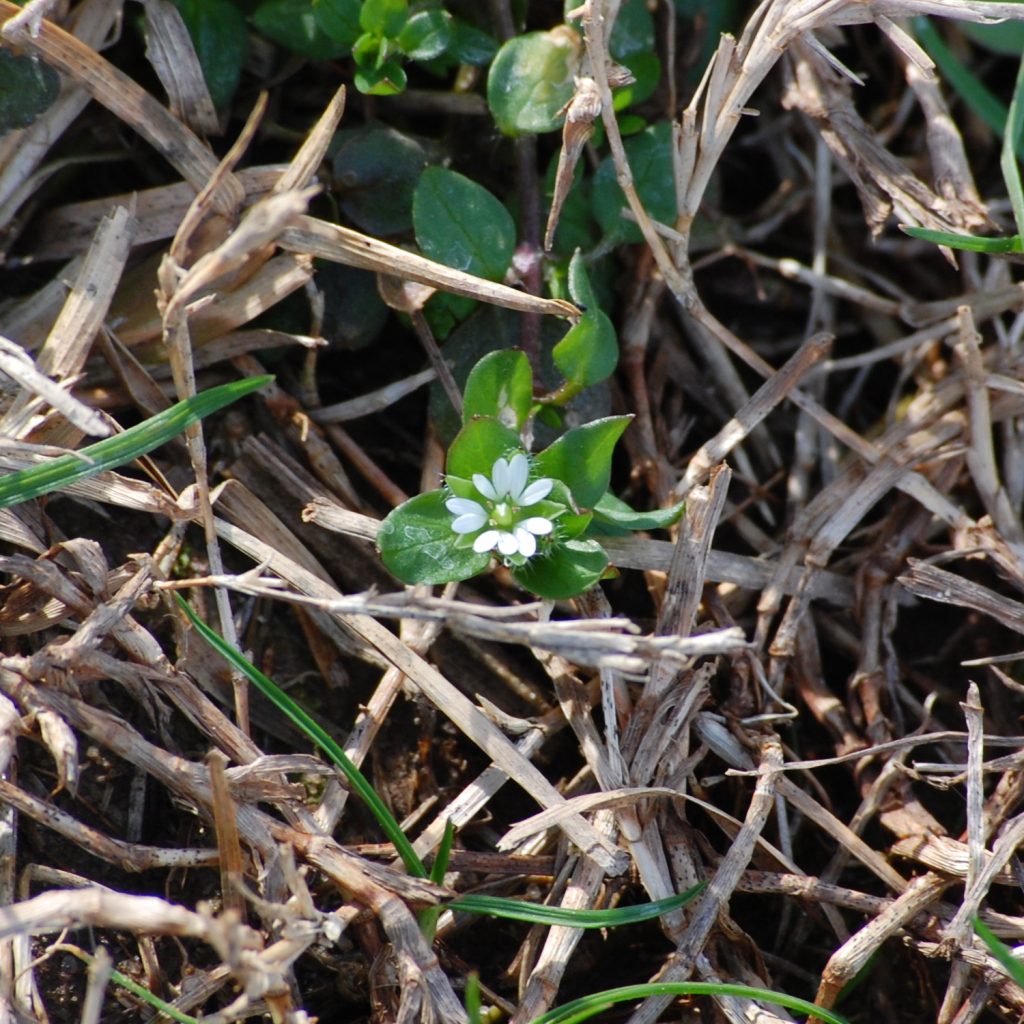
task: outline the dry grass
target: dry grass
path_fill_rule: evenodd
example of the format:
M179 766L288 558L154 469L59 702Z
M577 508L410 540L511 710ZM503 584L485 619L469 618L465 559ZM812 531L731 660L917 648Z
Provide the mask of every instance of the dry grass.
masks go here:
M169 108L103 55L122 4L83 0L41 22L39 0L24 11L0 1L4 45L40 54L63 73L62 97L33 126L0 139L0 204L11 282L0 309L3 463L9 469L112 429L108 415L152 414L210 382L265 372L268 349L280 378L257 399L144 462L141 475L106 474L61 496L0 511L5 584L0 614L0 1020L149 1021L152 1011L108 981L111 965L203 1021L461 1020L466 973L479 969L486 1000L523 1024L570 996L648 978L739 981L814 998L828 1008L862 967L871 972L842 1008L853 1020L1020 1020L1024 999L971 931L978 914L1009 944L1024 943L1019 847L1024 837L1016 655L1024 625L1023 295L1010 263L965 255L957 268L891 230L893 219L948 231L989 227L996 145L948 97L900 20L924 12L975 20L1019 8L966 0L765 0L736 42L725 38L697 94L678 115L677 224L653 225L632 192L611 101L602 22L586 9L591 84L645 247L620 252L622 361L613 400L636 417L618 482L642 505L688 499L676 536L608 541L622 578L559 609L529 602L500 575L439 593L396 592L371 547L379 518L419 483L435 487L444 455L413 395L444 365L377 349L324 356L313 258L339 262L519 310L535 335L537 318L572 315L573 307L468 276L309 214L319 171L346 104L318 78L274 81L221 161L199 134L217 126L189 44L168 25L153 58ZM181 587L209 620L317 713L404 821L420 857L433 855L450 820L460 831L444 888L406 875L332 769L188 631L170 596ZM599 936L443 915L432 947L414 915L457 891L491 891L580 908L669 896L705 879L701 900L651 926ZM85 118L128 169L67 175L68 192L46 187L66 159L61 140ZM665 1019L786 1020L741 998L668 1007L667 996L622 1013L633 1024ZM719 242L691 262L692 232L716 174L737 206ZM317 122L277 163L256 164L251 154L282 152L281 109L298 96ZM308 336L250 324L297 292L311 300ZM868 102L830 54L873 73ZM417 311L425 295L389 284L390 302ZM107 950L81 970L68 949ZM766 166L779 184L750 204ZM349 374L366 392L332 386Z

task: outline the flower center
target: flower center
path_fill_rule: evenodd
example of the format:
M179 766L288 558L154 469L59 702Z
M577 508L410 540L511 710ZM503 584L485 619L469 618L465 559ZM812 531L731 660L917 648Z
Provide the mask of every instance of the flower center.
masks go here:
M491 521L496 527L507 529L514 525L516 509L510 503L502 501L494 505L492 510Z

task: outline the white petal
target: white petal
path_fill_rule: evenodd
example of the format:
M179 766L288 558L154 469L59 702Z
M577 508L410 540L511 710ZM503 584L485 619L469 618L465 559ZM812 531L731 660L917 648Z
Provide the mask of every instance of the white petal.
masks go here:
M521 507L532 505L546 497L552 489L554 481L550 478L541 478L526 487L516 503Z
M518 545L520 554L527 558L531 557L536 551L537 545L534 535L520 526L515 529L515 535Z
M506 459L500 458L494 462L491 477L496 497L500 499L506 496L509 492L509 465Z
M538 536L547 535L552 532L553 526L551 521L543 517L531 517L517 525L530 533Z
M453 531L459 534L466 534L474 532L484 527L487 523L487 515L481 510L478 512L470 512L458 517L452 522L451 527Z
M445 507L452 513L456 515L463 515L477 513L486 516L486 511L482 505L475 501L463 498L453 497L445 501Z
M521 453L516 453L509 462L509 496L513 503L517 503L526 485L529 473L529 464L525 455Z
M481 474L477 473L472 476L473 483L477 490L486 498L492 500L496 500L498 495L489 479Z
M498 551L503 555L508 556L516 553L519 549L519 544L515 534L503 531L498 534L497 545Z
M500 536L498 530L489 530L480 534L473 543L473 550L478 553L482 553L492 550L498 542Z

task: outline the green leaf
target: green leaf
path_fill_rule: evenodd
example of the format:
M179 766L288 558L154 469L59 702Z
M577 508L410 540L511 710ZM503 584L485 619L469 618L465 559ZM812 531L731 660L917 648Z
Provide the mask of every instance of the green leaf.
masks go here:
M616 927L654 919L689 904L707 885L701 882L680 894L657 901L605 910L572 909L533 903L508 898L471 894L464 895L447 904L448 909L544 925L562 925L573 928L592 929Z
M999 939L979 917L975 917L973 923L976 934L981 938L992 954L1006 970L1018 986L1024 986L1024 964L1014 956L1012 950Z
M572 327L553 350L554 362L576 392L606 379L614 372L619 355L616 333L610 320L597 305L594 294L589 282L581 255L577 252L570 263L569 276L569 293L585 312L579 322Z
M580 508L592 508L608 490L611 473L611 460L615 445L631 420L631 416L611 416L571 429L536 457L535 462L536 472L542 476L554 477L566 483Z
M313 11L318 27L329 37L343 46L350 49L362 32L360 21L361 0L313 0Z
M561 110L571 100L574 90L573 77L579 65L579 45L574 34L563 28L546 33L532 32L517 36L504 43L492 63L487 82L487 101L500 131L509 136L554 131L562 126Z
M491 62L498 50L498 43L493 37L461 19L454 17L452 25L451 53L461 63L476 66L482 66Z
M593 508L594 521L632 531L660 529L669 527L679 520L685 508L685 501L665 509L659 509L647 512L638 512L609 492L603 495Z
M845 1018L831 1010L827 1010L809 1001L770 990L739 984L712 982L652 982L613 988L582 997L550 1010L534 1020L531 1024L578 1024L621 1002L635 1002L654 996L664 995L679 997L699 995L718 997L734 996L770 1003L790 1009L827 1024L848 1024Z
M581 594L600 579L608 565L609 560L603 548L595 540L571 540L552 546L547 553L533 557L524 566L512 569L512 574L520 585L541 597L553 600L567 599Z
M975 115L999 137L1003 136L1007 115L1007 107L948 47L938 30L928 17L918 16L911 21L913 29L923 47L936 64L943 77L964 101ZM993 26L993 28L1002 29L1007 25Z
M635 81L631 84L617 89L614 94L613 107L616 111L621 111L650 97L656 91L662 70L660 59L654 53L640 52L629 56L621 61L633 74Z
M402 51L411 59L423 61L430 60L439 56L447 49L452 40L451 15L444 11L436 9L431 9L417 12L411 16L398 36L397 42Z
M645 0L624 0L617 15L609 42L609 52L616 61L626 63L626 58L643 53L651 53L655 47L655 28L653 18ZM570 0L569 6L579 6Z
M676 222L677 208L671 150L671 128L667 122L660 122L625 140L624 145L630 164L637 192L649 215L655 220L671 226ZM630 243L642 242L642 235L637 224L622 218L623 210L627 208L626 200L618 184L613 160L609 156L600 164L594 178L592 201L594 214L607 236Z
M467 579L486 570L490 562L490 553L476 553L471 547L457 548L456 543L459 537L452 529L453 515L445 507L446 491L436 490L413 497L393 510L382 522L377 539L378 550L385 565L394 576L406 583L440 584Z
M60 77L54 69L42 61L32 56L12 54L8 49L0 49L0 134L29 126L56 101L60 91Z
M332 166L335 192L345 214L362 230L377 235L392 235L406 232L412 227L412 206L414 189L424 168L438 155L418 139L379 123L373 123L354 129L340 132L336 138L337 144Z
M225 107L234 96L248 52L248 30L243 13L228 0L173 0L181 15L194 45L213 104L218 109Z
M201 620L180 595L176 594L177 603L201 637L223 656L231 665L239 671L293 723L314 743L322 749L345 776L354 792L361 797L378 822L386 837L391 841L410 874L423 878L428 877L426 869L397 821L363 774L328 733L290 696Z
M447 458L446 473L469 480L475 472L489 477L496 460L522 448L522 442L518 434L492 417L480 417L464 424L450 447Z
M1016 151L1024 135L1024 53L1022 51L1012 100L1009 108L1000 159L1000 164L1014 216L1018 237L1024 235L1024 193Z
M957 26L960 31L977 43L992 52L1002 55L1020 57L1024 52L1024 21L1006 21L1000 24L983 24L967 22L958 22ZM1022 0L1009 0L1009 2L1022 2Z
M58 457L36 466L10 473L0 477L0 508L18 504L135 460L167 442L198 421L229 404L260 389L273 380L273 376L259 376L221 385L179 402L170 408L120 433L85 447L75 453Z
M505 426L518 432L526 421L533 403L533 389L532 372L528 359L520 350L501 350L487 355L474 366L466 383L463 401L463 422L469 422L474 416L494 417Z
M911 237L961 250L997 254L1017 253L1024 252L1024 246L1020 235L995 238L989 238L960 234L904 225L900 225L900 230Z
M365 95L395 95L404 91L407 81L406 73L399 59L394 56L379 63L365 64L358 64L354 79L357 90Z
M511 262L516 238L515 225L507 209L485 188L460 174L440 167L428 167L421 176L413 198L413 220L417 244L427 256L454 268L497 281L502 279Z
M360 25L365 32L386 38L395 38L401 31L409 14L407 0L363 0L359 18Z
M268 38L295 53L312 60L329 60L348 55L350 48L330 37L320 26L309 0L267 0L253 11L251 19L256 28Z

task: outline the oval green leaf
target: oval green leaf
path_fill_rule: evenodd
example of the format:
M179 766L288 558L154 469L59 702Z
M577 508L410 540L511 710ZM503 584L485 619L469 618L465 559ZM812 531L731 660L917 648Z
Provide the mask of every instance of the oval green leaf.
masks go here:
M502 203L483 187L460 174L440 167L428 167L421 175L413 198L413 222L417 243L426 256L451 267L496 281L501 280L510 264L515 246L515 226L511 216Z
M360 25L365 32L384 38L394 38L400 33L406 22L408 14L408 0L363 0L359 18Z
M463 401L463 421L468 422L476 416L493 417L506 427L516 431L520 430L530 411L533 400L533 387L531 367L525 354L516 350L502 350L485 355L473 368L467 381Z
M611 473L611 461L615 445L631 420L631 416L613 416L596 420L567 432L536 457L535 464L537 474L562 480L569 488L577 504L582 508L591 509L608 490Z
M438 490L416 496L394 509L382 522L377 539L378 550L385 565L392 574L405 583L440 584L467 579L484 571L490 563L490 553L478 553L469 548L455 546L459 536L452 529L453 515L445 507L446 491Z
M425 61L438 57L447 49L452 40L451 15L441 10L433 9L418 12L410 17L397 38L398 47L411 59Z
M579 64L578 36L562 27L549 33L533 32L514 37L503 44L491 66L487 86L488 104L501 132L510 136L555 131L561 127L562 119L560 111L571 100L574 90L574 76Z
M579 389L590 386L608 378L614 371L618 361L619 351L616 333L610 320L597 305L580 253L576 252L570 263L569 274L570 297L586 311L583 316L554 348L552 353L555 363L565 378Z
M571 540L553 547L543 557L535 557L521 567L512 570L512 574L520 585L541 597L556 600L567 599L581 594L600 579L608 565L608 558L602 547L595 540Z
M498 459L523 448L519 435L492 417L480 417L469 422L459 431L448 452L446 473L469 480L475 472L490 477L494 463Z

